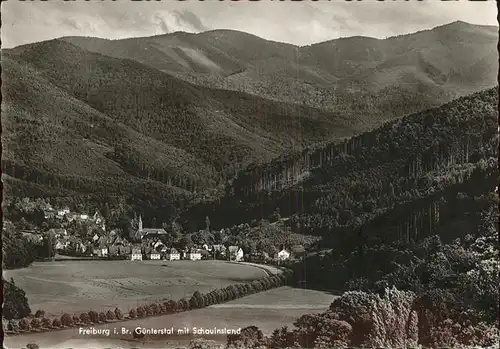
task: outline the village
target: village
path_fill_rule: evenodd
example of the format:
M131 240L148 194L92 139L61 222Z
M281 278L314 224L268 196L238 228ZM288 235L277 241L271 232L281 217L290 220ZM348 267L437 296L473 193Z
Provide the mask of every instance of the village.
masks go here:
M56 209L52 207L48 207L43 210L45 220L50 223L50 228L44 223L45 231L26 230L22 231L23 236L35 244L43 245L43 239L48 239L52 250L48 255L66 259L74 259L125 260L134 261L153 260L164 261L189 260L193 261L206 260L225 260L235 262L243 262L280 264L285 261L303 256L305 252L303 245L294 246L288 249L282 246L273 254L254 248L250 250L241 246L226 243L217 243L207 242L198 244L188 240L183 243L175 242L172 238L172 231L167 232L166 228L151 228L143 227L142 217L139 215L136 226L129 231L128 237L124 237L120 229L107 229L105 219L98 210L92 215L84 213L71 212L69 208ZM227 232L223 229L218 234L223 235Z

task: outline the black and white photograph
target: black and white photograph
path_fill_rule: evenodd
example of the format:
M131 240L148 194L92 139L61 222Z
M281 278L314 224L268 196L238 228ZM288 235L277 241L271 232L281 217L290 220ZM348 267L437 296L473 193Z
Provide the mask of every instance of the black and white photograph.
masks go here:
M499 97L499 31L497 1L381 0L252 0L70 0L22 1L1 1L2 301L3 349L177 349L499 348Z

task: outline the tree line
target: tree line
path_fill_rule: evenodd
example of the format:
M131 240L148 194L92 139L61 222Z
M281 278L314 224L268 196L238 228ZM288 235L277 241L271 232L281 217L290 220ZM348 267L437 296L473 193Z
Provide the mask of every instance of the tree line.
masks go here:
M24 291L16 287L12 279L10 283L5 281L9 297L9 301L5 304L3 317L9 320L7 330L16 333L44 328L48 330L74 326L104 323L113 320L126 320L164 314L169 314L203 308L215 304L219 304L252 294L287 285L291 279L291 273L288 269L279 274L265 277L251 282L231 285L224 288L215 289L205 294L195 291L190 298L184 298L177 301L171 300L143 305L131 309L125 314L118 308L104 312L98 312L93 310L77 315L71 315L65 312L61 317L53 318L45 317L46 312L41 309L32 314Z

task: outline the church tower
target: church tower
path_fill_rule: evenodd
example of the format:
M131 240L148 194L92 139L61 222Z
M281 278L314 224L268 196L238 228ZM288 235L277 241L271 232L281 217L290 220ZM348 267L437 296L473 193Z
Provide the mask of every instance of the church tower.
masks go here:
M143 228L142 218L140 214L139 218L138 227L138 231L141 232L142 232Z

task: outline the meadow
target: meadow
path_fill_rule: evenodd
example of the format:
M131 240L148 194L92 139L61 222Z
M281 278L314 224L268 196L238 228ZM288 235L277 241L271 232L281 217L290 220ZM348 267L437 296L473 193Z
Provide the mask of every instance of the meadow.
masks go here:
M118 307L125 312L138 305L172 299L177 300L190 296L196 291L206 293L215 288L225 287L229 285L258 279L268 274L264 269L249 265L229 263L222 261L183 261L84 261L44 262L34 263L28 268L4 271L4 276L8 281L12 276L17 286L25 290L33 313L39 309L45 310L47 316L59 316L63 313L77 314L91 310L104 311Z

